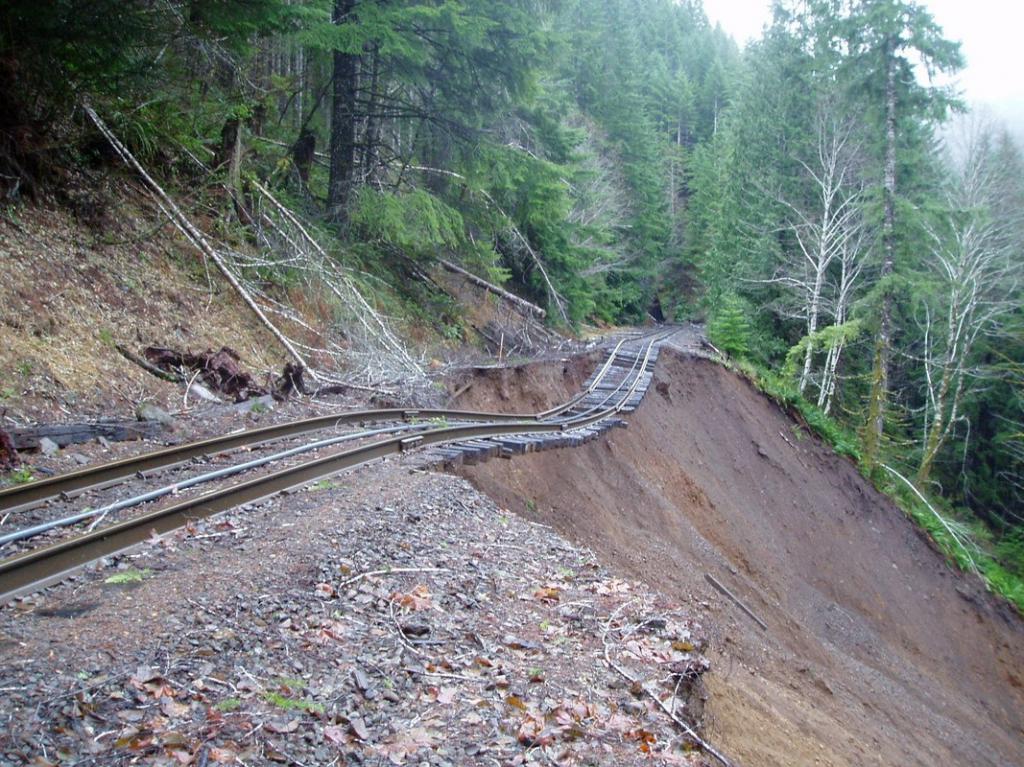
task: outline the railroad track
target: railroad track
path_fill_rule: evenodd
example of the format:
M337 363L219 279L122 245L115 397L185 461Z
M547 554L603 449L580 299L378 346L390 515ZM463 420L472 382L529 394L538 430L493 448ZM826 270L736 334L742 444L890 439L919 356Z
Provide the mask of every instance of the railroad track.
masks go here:
M343 425L395 424L323 439L172 484L96 509L81 511L0 536L0 546L64 526L87 521L94 527L128 508L135 515L0 560L0 604L60 580L93 561L127 551L155 534L164 534L197 520L313 483L344 470L386 457L431 448L427 463L451 465L479 460L498 454L507 455L581 443L622 422L615 416L636 408L649 382L660 344L672 336L675 330L621 337L578 395L556 407L536 414L506 414L436 409L387 409L354 411L254 429L178 446L0 491L0 515L7 519L43 504L67 503L80 494L111 487L135 477L162 473L193 461L240 448L264 447L275 441L301 438ZM283 461L306 452L339 445L349 441L361 443L355 447L304 460L264 475L187 498L160 509L138 512L139 505L176 493L181 489L221 479L260 466Z

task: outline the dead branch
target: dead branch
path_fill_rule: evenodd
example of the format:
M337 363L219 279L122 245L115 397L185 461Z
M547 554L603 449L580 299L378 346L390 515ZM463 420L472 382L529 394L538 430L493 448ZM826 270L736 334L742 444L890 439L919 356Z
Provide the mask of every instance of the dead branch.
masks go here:
M160 368L153 364L119 344L115 344L115 349L124 357L131 362L153 375L163 380L174 383L181 383L186 380L181 376Z
M392 568L365 572L350 578L340 583L337 588L338 591L366 578L398 574L423 573L445 573L451 571L447 568L414 567L416 568Z
M308 367L304 359L278 328L272 323L230 270L219 254L209 243L205 237L190 221L166 193L147 172L122 142L118 139L90 105L83 103L83 109L124 162L134 169L144 180L152 193L169 209L172 219L177 227L195 247L211 260L246 304L257 316L261 322L299 364Z
M479 277L449 261L439 258L438 263L449 271L461 275L470 282L501 297L528 316L532 315L542 318L546 317L546 311L539 307Z
M767 631L769 626L761 619L740 599L735 594L709 573L705 573L705 579L716 589L732 601L749 617L760 626L761 629Z
M605 661L607 665L627 681L631 687L639 687L671 720L675 724L702 749L720 762L725 767L734 767L734 763L697 734L689 724L677 716L661 699L623 668L611 659L608 637L612 624L621 608L620 606L609 618L605 624L602 639Z

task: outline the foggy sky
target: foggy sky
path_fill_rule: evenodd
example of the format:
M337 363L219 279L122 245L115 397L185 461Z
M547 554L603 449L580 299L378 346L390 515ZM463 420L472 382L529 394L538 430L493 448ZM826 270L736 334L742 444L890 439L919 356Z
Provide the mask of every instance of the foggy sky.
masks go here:
M947 38L961 41L967 67L955 78L963 97L969 104L986 107L1020 136L1024 134L1024 44L1021 40L1021 24L1024 20L1024 4L1018 0L923 0L923 4L942 27ZM760 35L763 26L769 19L769 0L704 0L704 6L711 23L718 23L741 44Z

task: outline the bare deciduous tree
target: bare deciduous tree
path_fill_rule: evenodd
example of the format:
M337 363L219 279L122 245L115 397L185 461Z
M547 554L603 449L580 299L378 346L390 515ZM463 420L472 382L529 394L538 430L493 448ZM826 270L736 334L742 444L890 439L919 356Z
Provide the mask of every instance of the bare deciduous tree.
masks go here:
M1017 182L1010 168L998 161L993 149L993 130L979 120L966 120L961 129L946 193L947 209L940 221L927 227L931 243L929 264L940 287L932 301L925 304L923 367L927 391L922 456L917 475L919 483L927 480L936 458L962 415L963 400L970 381L984 372L975 365L972 354L980 338L1001 333L1005 316L1020 306L1019 290L1022 267L1020 255L1019 222L1000 208L999 202Z
M799 391L805 392L812 379L812 369L823 319L830 318L834 327L847 323L849 309L868 245L867 231L862 212L864 189L859 173L859 151L853 136L853 122L839 119L823 104L818 115L816 155L810 163L800 162L813 193L803 205L780 196L778 201L790 212L787 228L795 237L796 249L766 282L788 288L795 300L794 315L805 321L804 358L799 380ZM836 387L836 374L845 343L841 334L832 334L819 385L819 405L830 406Z

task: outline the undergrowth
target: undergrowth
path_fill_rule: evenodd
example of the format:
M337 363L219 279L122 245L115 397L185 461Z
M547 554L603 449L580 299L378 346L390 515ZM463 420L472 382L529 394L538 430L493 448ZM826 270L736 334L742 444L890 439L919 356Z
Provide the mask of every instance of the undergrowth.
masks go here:
M965 572L977 572L989 590L1003 597L1024 614L1024 535L1018 532L993 545L990 532L980 521L966 522L959 520L945 501L932 497L925 503L904 486L878 471L872 471L863 463L860 439L856 432L843 425L804 398L790 380L746 360L734 360L728 365L749 380L757 389L774 400L790 414L840 454L851 458L864 476L886 495L931 538L949 561Z

